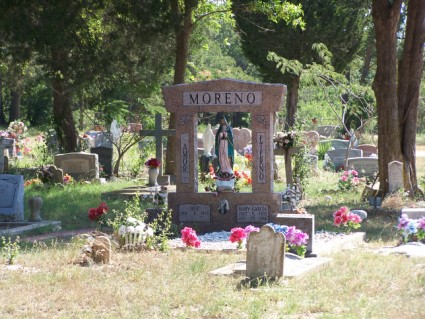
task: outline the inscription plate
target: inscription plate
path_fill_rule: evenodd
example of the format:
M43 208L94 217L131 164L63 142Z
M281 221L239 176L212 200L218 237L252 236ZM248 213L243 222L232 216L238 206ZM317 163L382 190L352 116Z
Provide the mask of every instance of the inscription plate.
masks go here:
M182 133L181 136L181 183L186 184L190 183L189 182L190 174L189 175L190 163L190 156L189 152L190 148L189 141L189 133Z
M10 208L12 207L15 200L15 193L17 189L18 184L13 180L11 179L6 179L4 180L0 180L0 208Z
M240 223L254 222L255 223L268 223L269 221L269 207L266 205L238 205L237 208L237 222Z
M222 91L188 91L183 93L183 106L191 106L195 105L206 106L220 106L227 105L231 106L246 105L258 106L262 104L262 91L240 91L236 92Z
M266 182L266 166L265 153L266 133L257 133L257 149L258 153L257 160L257 183L261 184L265 184Z
M88 172L90 169L90 164L89 160L75 159L71 160L66 160L62 161L62 169L67 172L82 173Z
M184 205L179 205L179 221L182 222L203 222L210 223L211 221L211 209L210 205L203 205L199 204L195 205L189 204L182 204Z

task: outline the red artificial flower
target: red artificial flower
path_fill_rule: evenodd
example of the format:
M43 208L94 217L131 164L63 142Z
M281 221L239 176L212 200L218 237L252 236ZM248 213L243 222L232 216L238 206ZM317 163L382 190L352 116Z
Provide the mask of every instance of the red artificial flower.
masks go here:
M145 166L147 166L151 168L155 168L159 167L161 163L160 162L158 159L154 158L150 158L149 160L145 162Z
M243 228L237 227L231 229L231 234L229 239L232 243L239 242L246 238L247 236L247 235Z
M90 208L88 212L88 216L89 220L94 221L99 221L103 214L105 214L108 210L108 208L105 202L103 202L96 208Z

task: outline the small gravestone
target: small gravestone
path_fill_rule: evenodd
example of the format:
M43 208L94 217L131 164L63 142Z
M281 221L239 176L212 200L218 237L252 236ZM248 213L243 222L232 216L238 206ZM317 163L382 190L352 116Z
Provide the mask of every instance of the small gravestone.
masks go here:
M2 143L2 141L0 138L0 174L2 174L5 170L5 160L4 151L4 147Z
M318 172L318 157L319 156L310 154L307 156L307 160L310 165L311 169L316 172Z
M341 168L345 168L345 164L346 158L362 157L362 151L360 150L352 149L348 151L346 150L348 149L334 149L336 150L331 150L327 152L326 153L327 158L325 158L325 165L326 165L330 162L336 170L340 170Z
M107 176L111 176L112 174L113 158L113 148L105 147L99 146L101 147L94 147L90 149L90 153L97 154L98 156L99 163L103 169L103 171Z
M42 221L41 214L41 210L42 204L43 202L41 197L37 196L34 196L30 198L29 197L28 204L30 208L30 216L29 221L32 222L38 222Z
M336 149L334 150L341 149L348 149L349 145L350 142L348 140L334 139L323 140L318 143L330 143L331 148Z
M361 149L363 152L363 157L369 157L372 155L377 155L378 153L378 149L375 145L367 144L362 144L357 146L357 149Z
M24 181L23 176L19 175L2 174L0 177L0 221L24 221Z
M250 131L246 128L240 128L242 129L234 128L233 127L234 141L234 146L235 150L239 153L243 153L243 149L248 146L251 140L251 135Z
M395 192L404 187L403 178L403 163L398 161L393 161L388 164L388 172L389 192L391 193Z
M52 174L51 181L52 183L57 184L63 184L64 176L63 170L58 168L54 165L50 165L52 166L49 166L48 171Z
M370 157L357 157L355 158L349 158L348 161L347 165L348 169L353 169L357 171L359 177L372 177L379 172L379 167L378 158Z
M246 276L250 278L256 278L265 276L268 278L281 278L284 274L285 245L286 241L285 237L281 232L277 232L270 226L266 225L261 227L259 232L251 232L248 238L247 244L246 265Z
M250 129L244 127L240 129L241 144L246 145L244 147L248 146L251 142L252 138L252 133Z
M80 152L61 154L55 155L54 160L55 166L63 170L64 173L71 175L75 179L92 179L99 178L99 163L97 154L92 154Z
M7 151L7 155L9 158L18 156L17 155L16 152L16 144L15 139L11 138L3 138L2 141L3 146L6 151Z
M94 241L92 245L93 255L93 259L95 263L98 263L109 264L111 260L112 251L112 247L111 242L109 238L105 236L97 236Z
M297 214L291 213L293 214L277 214L275 219L275 223L282 225L290 226L294 226L308 235L309 239L307 240L306 255L310 255L314 253L314 245L315 223L315 214Z
M405 214L411 219L420 219L423 217L425 217L425 208L403 208L401 213L404 214Z
M329 137L334 136L339 128L338 126L334 126L328 125L330 126L319 126L317 129L318 134L321 136Z

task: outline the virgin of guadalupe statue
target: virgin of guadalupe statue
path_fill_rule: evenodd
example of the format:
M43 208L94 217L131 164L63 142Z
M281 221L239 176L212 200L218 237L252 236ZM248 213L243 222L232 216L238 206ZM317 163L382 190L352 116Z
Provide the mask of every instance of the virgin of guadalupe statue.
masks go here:
M219 127L215 137L215 154L218 159L219 172L223 174L224 173L233 174L234 154L233 134L232 129L228 123L223 115L219 120Z

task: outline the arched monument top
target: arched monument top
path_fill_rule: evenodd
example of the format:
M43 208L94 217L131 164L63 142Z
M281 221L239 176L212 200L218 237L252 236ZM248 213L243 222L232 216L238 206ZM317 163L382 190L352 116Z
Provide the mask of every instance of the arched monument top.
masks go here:
M172 112L237 112L270 113L277 112L283 106L284 98L286 91L286 86L282 84L274 84L250 82L232 79L221 79L215 80L185 84L181 84L163 87L162 90L167 111Z

